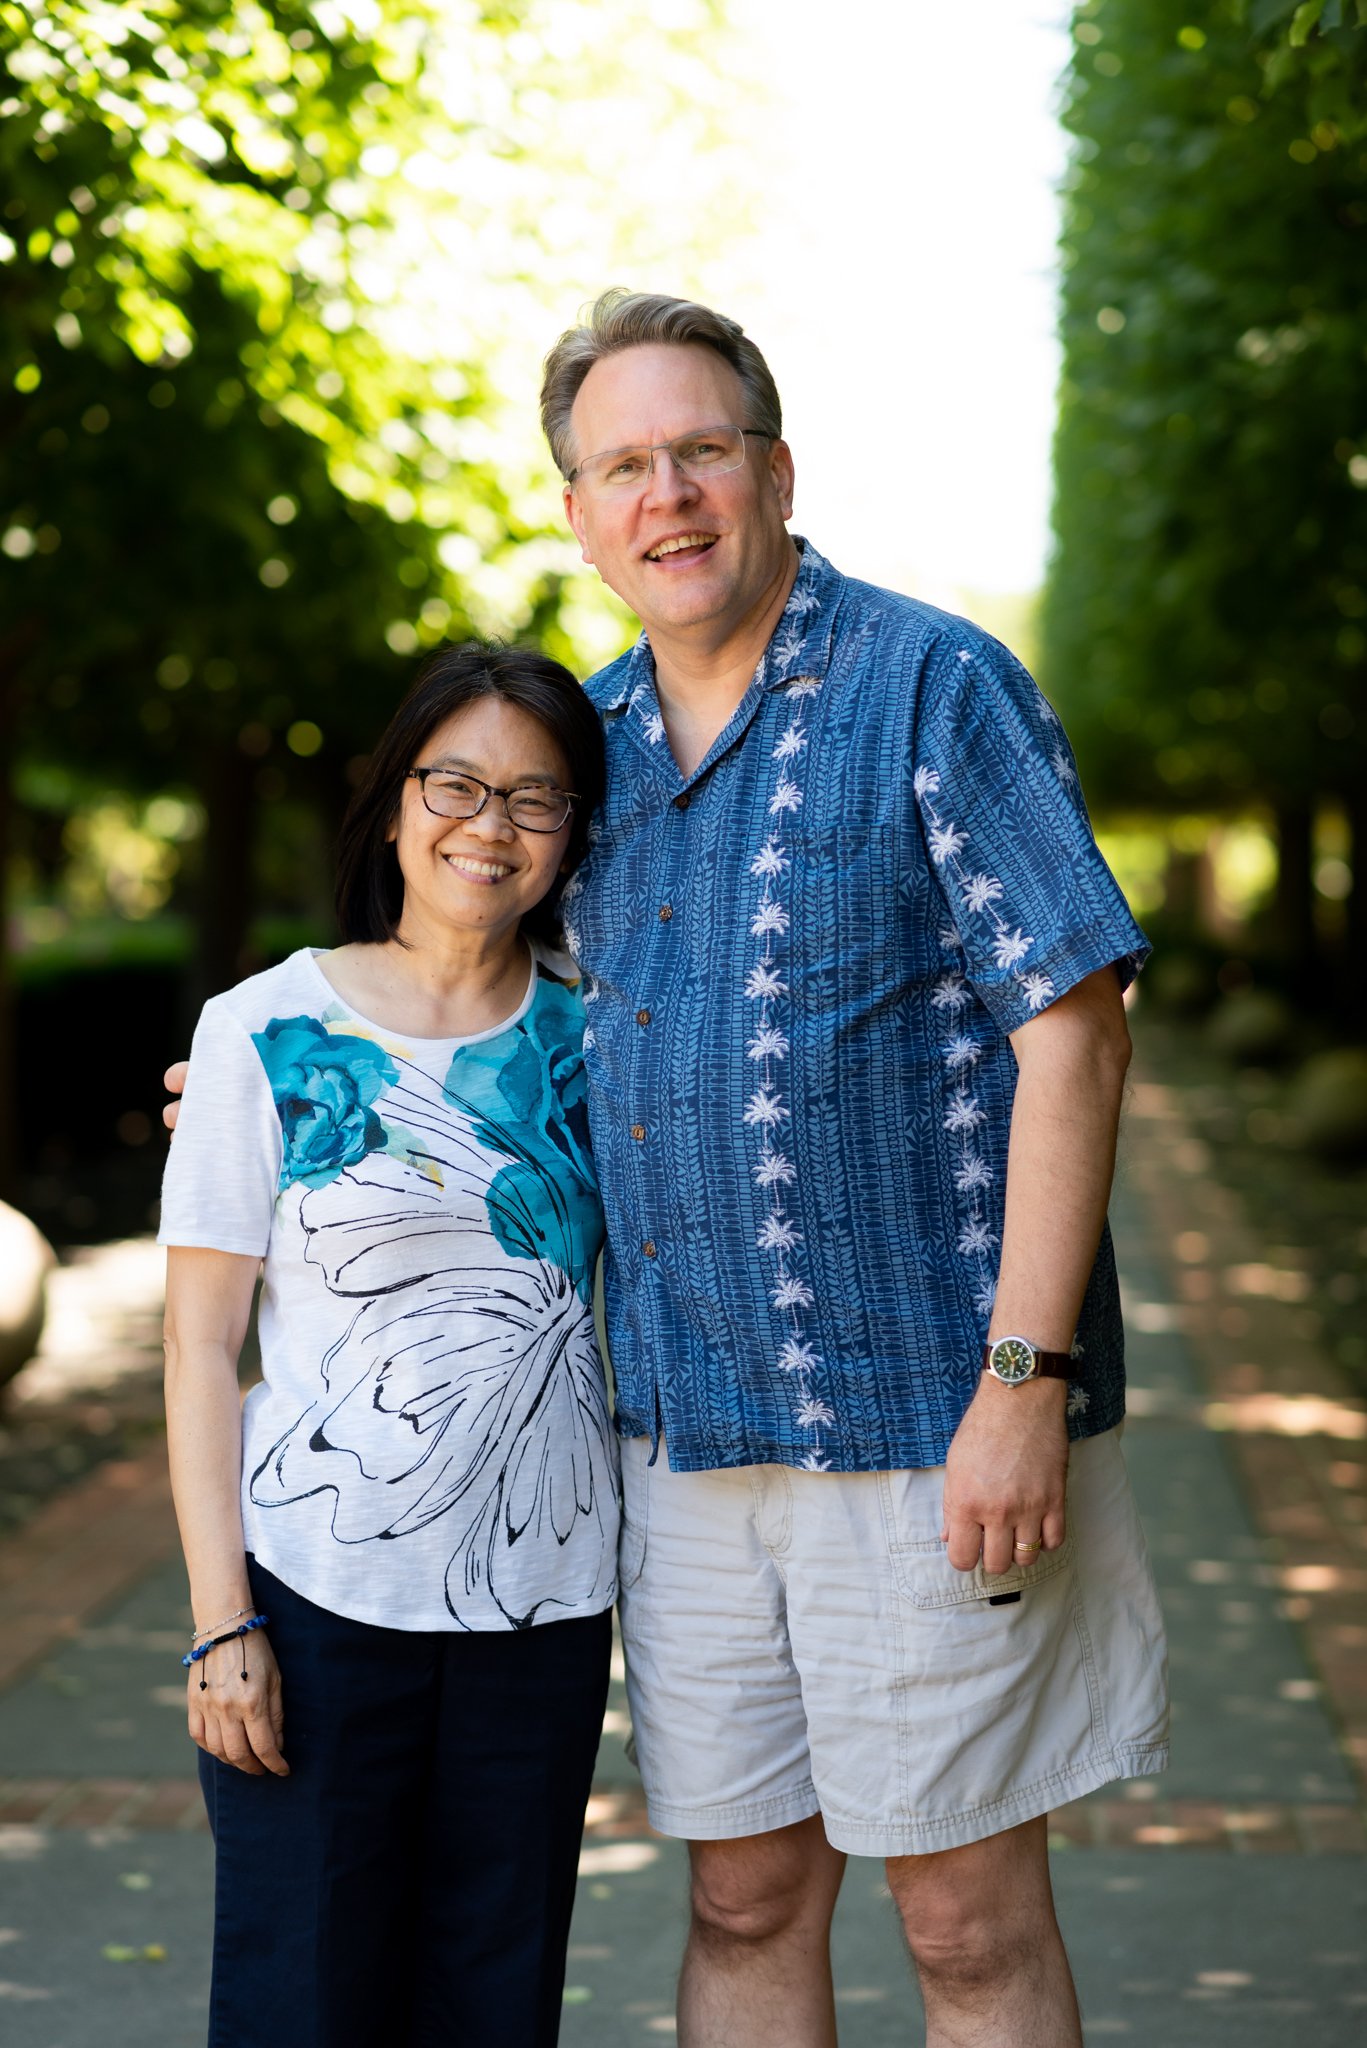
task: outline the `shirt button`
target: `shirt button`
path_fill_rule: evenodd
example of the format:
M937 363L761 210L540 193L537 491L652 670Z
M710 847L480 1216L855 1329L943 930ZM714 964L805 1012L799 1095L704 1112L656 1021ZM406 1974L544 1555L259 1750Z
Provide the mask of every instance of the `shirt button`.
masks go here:
M631 1125L631 1135L634 1140L638 1142L644 1142L646 1135L646 1129L644 1125L638 1124Z
M651 1021L652 1014L649 1009L643 1008L636 1012L636 1021L641 1028L647 1027Z
M648 1239L642 1243L642 1251L644 1256L650 1259L654 1259L657 1254L657 1248L654 1241Z
M671 904L664 904L660 909L658 914L660 922L665 923L669 922L672 918L673 913Z
M691 800L691 794L686 791L677 796L674 801L675 807L681 811L685 810L689 807Z

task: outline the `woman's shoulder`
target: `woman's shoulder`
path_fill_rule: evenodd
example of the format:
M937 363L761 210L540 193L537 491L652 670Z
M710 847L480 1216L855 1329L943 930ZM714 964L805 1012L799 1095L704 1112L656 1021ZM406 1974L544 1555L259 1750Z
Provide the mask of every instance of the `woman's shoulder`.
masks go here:
M204 1020L232 1019L251 1035L284 1016L320 1015L327 1009L327 991L316 966L311 948L301 948L284 960L249 977L206 1001L203 1013Z
M241 1031L244 1038L257 1038L274 1027L311 1018L321 1023L328 1014L328 990L306 945L286 959L211 997L199 1015L199 1029L218 1042Z

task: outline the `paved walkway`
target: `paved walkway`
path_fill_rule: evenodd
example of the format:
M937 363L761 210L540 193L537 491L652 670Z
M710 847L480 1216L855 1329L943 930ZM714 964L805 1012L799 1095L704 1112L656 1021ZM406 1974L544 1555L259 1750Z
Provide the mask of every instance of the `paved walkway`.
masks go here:
M1175 1762L1166 1777L1108 1789L1053 1816L1055 1880L1092 2043L1124 2038L1148 2048L1217 2043L1357 2048L1367 2030L1367 1847L1359 1773L1367 1773L1367 1413L1351 1399L1297 1324L1297 1285L1250 1239L1237 1202L1208 1180L1204 1155L1161 1086L1138 1083L1115 1210L1131 1333L1132 1403L1125 1444L1162 1585L1172 1642ZM195 2048L203 2041L211 1862L183 1725L183 1689L176 1666L186 1615L161 1452L108 1463L54 1499L0 1549L0 2007L9 2048ZM627 1726L618 1672L582 1860L563 2032L564 2048L621 2048L673 2035L672 1994L683 1923L684 1852L650 1834L622 1741ZM838 1992L845 2048L890 2048L922 2039L919 2013L877 1863L852 1861L836 1925Z

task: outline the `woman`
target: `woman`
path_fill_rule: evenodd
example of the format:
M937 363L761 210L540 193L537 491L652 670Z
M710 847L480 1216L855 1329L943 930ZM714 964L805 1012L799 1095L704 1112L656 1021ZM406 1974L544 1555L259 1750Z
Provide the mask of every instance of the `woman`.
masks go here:
M189 1719L216 1844L217 1900L210 2048L427 2048L446 2043L537 2048L556 2041L578 1846L606 1693L618 1514L614 1449L589 1297L603 1223L586 1130L578 977L550 945L560 883L581 855L604 772L597 717L570 674L538 653L464 646L433 658L379 742L343 825L337 897L342 947L303 951L208 1003L200 1020L164 1191L168 1440L196 1632L187 1656ZM236 1370L263 1259L259 1328L263 1375L239 1414Z

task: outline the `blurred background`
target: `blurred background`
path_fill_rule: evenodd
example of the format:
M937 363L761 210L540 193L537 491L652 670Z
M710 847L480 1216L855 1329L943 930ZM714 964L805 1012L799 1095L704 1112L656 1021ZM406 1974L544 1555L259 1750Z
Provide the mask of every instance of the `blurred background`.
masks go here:
M763 0L0 0L0 1193L69 1263L82 1247L147 1245L161 1168L160 1077L207 995L306 942L329 943L330 842L361 761L425 648L473 632L535 638L583 674L627 644L631 622L576 560L535 416L539 358L586 301L609 282L702 296L743 320L775 367L800 474L796 525L846 570L969 612L1018 648L1065 717L1104 845L1159 949L1135 1012L1142 1057L1173 1086L1271 1246L1268 1283L1362 1391L1361 1272L1367 1241L1367 1054L1362 1020L1367 894L1367 0L1092 0L1069 10L1045 0L843 0L838 10ZM16 1222L5 1242L30 1271L47 1255ZM81 1459L119 1431L95 1402ZM32 1343L11 1306L7 1358Z

